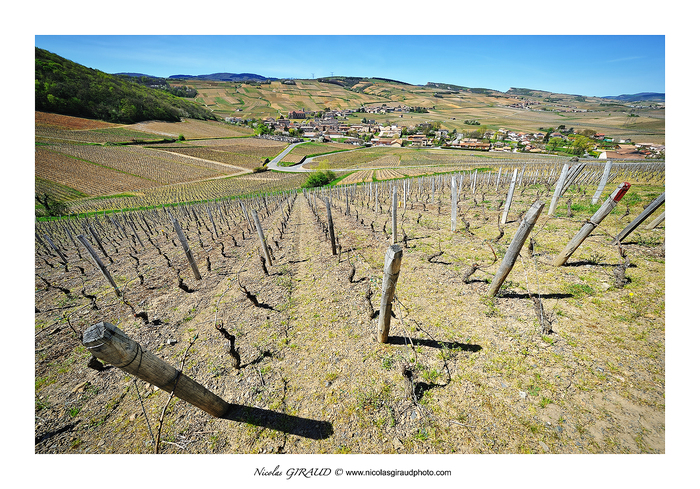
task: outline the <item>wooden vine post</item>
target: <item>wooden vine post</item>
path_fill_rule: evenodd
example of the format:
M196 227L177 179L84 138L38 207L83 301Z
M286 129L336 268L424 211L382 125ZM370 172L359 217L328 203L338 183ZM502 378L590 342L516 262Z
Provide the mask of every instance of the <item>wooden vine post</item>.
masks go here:
M87 240L83 235L78 235L77 238L86 249L92 258L95 264L100 270L105 278L114 289L117 296L120 297L121 293L119 289L105 266L100 259L95 251Z
M95 357L101 360L162 389L218 418L224 417L231 405L160 358L145 350L136 342L115 326L107 322L100 322L87 329L83 335L82 343Z
M456 178L455 176L452 176L451 185L451 231L456 233L457 225L457 208L458 192Z
M44 236L53 250L58 254L65 265L67 265L68 261L64 254L60 251L60 250L53 242L48 234L44 234Z
M331 208L330 199L326 198L325 202L327 214L328 226L332 249L332 253L334 256L337 255L336 243L332 215Z
M260 241L263 254L266 260L268 265L272 266L272 261L269 250L267 246L265 238L262 227L259 220L257 213L254 209L251 209L251 212Z
M504 208L500 223L505 225L507 217L512 200L515 187L517 179L518 170L514 168L514 172L511 181Z
M645 228L649 230L653 229L661 223L665 218L665 211L664 211L653 221Z
M400 245L392 245L387 250L385 255L384 272L382 286L382 293L378 323L378 341L385 344L388 340L392 309L392 305L397 281L398 281L403 251Z
M644 210L641 214L634 219L625 229L619 233L613 241L613 243L621 242L626 237L661 206L665 201L665 192L663 192L648 206Z
M589 235L616 206L631 186L628 182L624 182L617 187L607 200L589 220L584 224L580 230L560 253L553 262L553 266L559 266L563 265Z
M102 252L105 257L110 258L105 249L99 237L96 232L92 226L93 225L88 225L88 229L91 234L95 240L99 248Z
M549 209L548 214L549 216L554 215L556 208L557 202L562 192L563 187L570 165L566 162L563 167L552 198Z
M398 236L397 229L397 187L395 186L393 187L392 196L392 244L397 244L397 234Z
M201 280L201 276L199 271L195 260L190 249L186 238L176 218L174 218L168 208L167 212L175 229L177 236L180 241L188 261L196 279L197 280Z
M611 169L612 165L612 160L607 160L599 185L592 199L591 204L596 204L598 201L607 183Z
M487 294L489 296L495 296L498 291L512 269L519 254L525 242L536 222L545 204L538 200L531 207L526 213L507 250L503 260L496 273Z

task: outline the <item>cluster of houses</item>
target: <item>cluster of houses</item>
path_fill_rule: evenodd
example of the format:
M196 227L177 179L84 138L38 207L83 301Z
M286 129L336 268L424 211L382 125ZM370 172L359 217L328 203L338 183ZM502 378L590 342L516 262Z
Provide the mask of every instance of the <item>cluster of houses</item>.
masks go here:
M478 138L473 137L477 133L465 134L439 129L423 134L414 128L408 128L394 124L382 125L373 120L365 118L362 123L352 124L346 122L347 116L355 112L351 110L331 110L320 113L302 110L289 111L287 118L267 118L262 121L274 134L285 136L292 134L298 138L312 139L323 142L338 140L351 145L402 147L441 147L466 150L543 153L547 152L544 132L528 133L511 131L504 129L478 131ZM643 143L633 145L629 139L614 139L598 132L591 138L600 142L597 151L602 151L599 158L624 159L634 159L657 158L664 155L665 146ZM576 137L574 133L551 132L548 140L559 139L563 142ZM226 118L230 122L245 122L239 118ZM380 110L397 109L394 107L379 106ZM372 113L377 107L365 108L365 112Z

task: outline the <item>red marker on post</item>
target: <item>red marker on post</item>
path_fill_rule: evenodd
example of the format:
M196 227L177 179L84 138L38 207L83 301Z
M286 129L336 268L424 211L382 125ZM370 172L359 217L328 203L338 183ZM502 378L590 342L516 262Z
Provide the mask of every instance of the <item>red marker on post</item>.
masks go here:
M631 186L631 184L627 182L623 182L616 190L617 191L613 193L612 198L615 203L618 203L629 189Z
M588 236L616 206L631 186L629 182L625 182L620 184L607 200L589 220L583 225L581 229L572 239L556 258L553 262L554 266L562 266Z

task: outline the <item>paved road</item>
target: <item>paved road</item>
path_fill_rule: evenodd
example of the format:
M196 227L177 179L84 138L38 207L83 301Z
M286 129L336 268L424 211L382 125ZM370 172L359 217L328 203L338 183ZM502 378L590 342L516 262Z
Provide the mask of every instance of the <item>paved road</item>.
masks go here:
M313 171L306 169L300 167L303 165L296 165L292 167L286 167L278 165L279 161L283 158L298 145L303 143L295 143L291 144L281 153L270 161L267 166L269 170L275 170L283 172L308 172Z
M267 166L269 170L275 170L283 172L312 172L312 169L302 168L305 164L314 162L314 157L309 157L301 164L287 167L278 165L279 161L285 156L296 146L309 141L305 141L301 143L294 143L289 146L281 153L269 162ZM363 169L369 169L367 168L334 168L333 171L347 171ZM363 148L348 149L346 152L356 151Z

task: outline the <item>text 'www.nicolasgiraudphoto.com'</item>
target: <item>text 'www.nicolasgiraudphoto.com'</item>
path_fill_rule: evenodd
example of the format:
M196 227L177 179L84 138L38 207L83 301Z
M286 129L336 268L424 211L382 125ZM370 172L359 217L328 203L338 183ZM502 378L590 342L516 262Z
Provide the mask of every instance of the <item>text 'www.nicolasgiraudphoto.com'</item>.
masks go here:
M327 477L332 475L339 476L402 477L430 477L434 476L443 477L452 475L451 470L428 470L412 469L408 470L396 469L375 469L353 470L346 470L339 468L334 469L327 467L310 468L300 467L291 467L285 470L278 465L274 468L269 470L265 467L255 469L254 476L284 477L288 480L294 478L304 478Z

